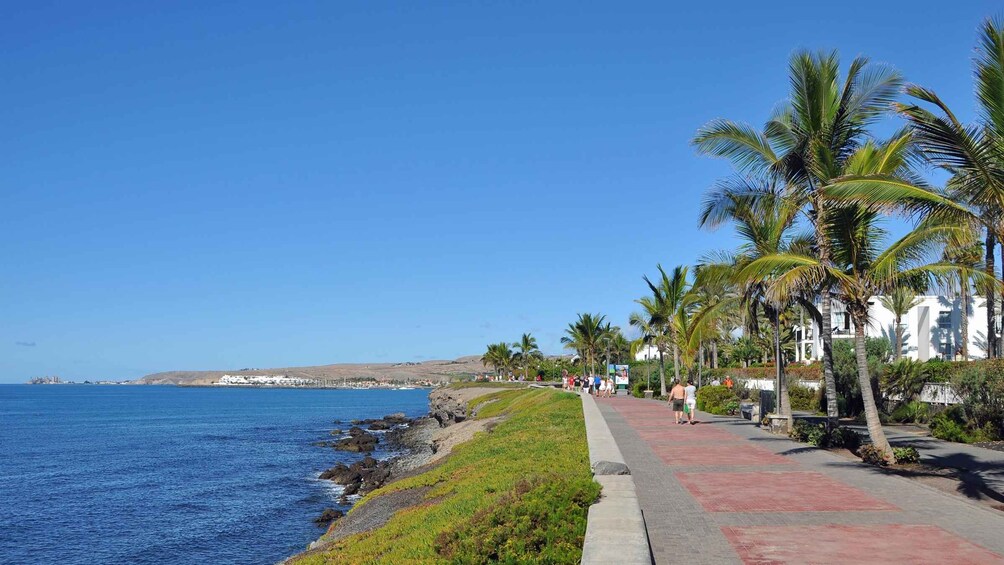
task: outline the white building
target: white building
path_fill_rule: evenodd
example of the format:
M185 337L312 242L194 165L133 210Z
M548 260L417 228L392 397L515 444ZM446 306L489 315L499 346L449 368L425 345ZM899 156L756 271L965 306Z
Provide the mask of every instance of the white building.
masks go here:
M642 361L657 360L659 357L659 351L654 345L648 344L638 350L634 356L636 361Z
M283 375L231 375L227 374L222 376L218 382L219 385L236 386L311 386L316 384L314 380L310 379L290 377Z
M918 296L919 303L900 320L903 330L903 356L916 360L925 361L936 358L950 360L961 354L961 327L962 307L960 297ZM980 297L971 297L968 306L968 331L969 341L968 354L970 359L985 358L987 336L987 323L986 300ZM865 332L867 337L887 337L894 348L896 341L895 316L875 297L869 303L869 313L870 323ZM818 328L813 320L810 327L804 329L796 327L796 361L808 362L821 358L821 345ZM853 339L855 331L854 323L844 304L837 300L831 300L831 312L833 339Z

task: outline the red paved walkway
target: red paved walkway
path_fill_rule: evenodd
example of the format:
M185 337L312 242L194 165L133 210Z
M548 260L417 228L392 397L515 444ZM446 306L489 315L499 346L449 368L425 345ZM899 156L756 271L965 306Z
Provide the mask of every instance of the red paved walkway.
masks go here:
M986 510L904 479L877 474L865 466L840 460L837 456L779 439L750 426L701 415L705 422L695 425L677 425L666 404L629 398L598 399L606 418L638 484L656 561L680 563L738 561L750 564L801 563L929 563L943 565L1004 564L1003 556L966 538L994 543L990 535L996 523L980 523L970 537L960 520L1003 520ZM697 557L682 560L680 552Z

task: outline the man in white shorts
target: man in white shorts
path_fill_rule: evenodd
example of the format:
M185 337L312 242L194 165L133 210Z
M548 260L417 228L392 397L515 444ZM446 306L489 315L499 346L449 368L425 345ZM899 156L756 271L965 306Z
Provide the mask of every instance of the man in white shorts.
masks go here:
M687 414L688 420L691 425L695 425L694 416L696 409L696 388L692 383L690 379L688 379L685 389L685 401L687 408Z

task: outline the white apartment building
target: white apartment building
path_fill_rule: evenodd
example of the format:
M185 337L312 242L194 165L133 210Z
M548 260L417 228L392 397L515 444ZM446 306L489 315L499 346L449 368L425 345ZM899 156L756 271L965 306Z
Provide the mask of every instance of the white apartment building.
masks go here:
M961 355L961 333L962 305L959 297L925 295L918 297L919 303L900 320L903 327L903 356L916 360L924 361L937 358L951 360ZM981 297L971 297L967 308L969 341L968 354L970 359L985 358L987 324L986 301ZM869 303L870 324L866 329L867 337L887 337L894 348L896 341L895 317L892 312L886 309L876 296ZM821 358L822 352L818 328L814 321L807 328L796 327L796 361L808 363ZM831 300L831 316L834 339L853 339L855 331L854 323L844 304L837 300Z

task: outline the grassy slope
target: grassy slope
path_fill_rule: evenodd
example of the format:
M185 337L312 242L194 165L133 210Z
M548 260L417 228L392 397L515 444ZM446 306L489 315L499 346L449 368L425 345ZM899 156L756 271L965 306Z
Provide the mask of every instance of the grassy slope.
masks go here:
M382 528L343 539L320 554L307 555L296 563L323 563L522 562L577 563L580 557L588 507L598 497L599 487L591 478L580 399L572 394L537 389L531 390L505 390L473 400L472 405L493 401L481 408L477 418L508 415L491 433L479 433L473 440L457 447L444 463L425 473L396 482L367 496L360 504L387 492L423 486L432 487L423 504L399 512Z

